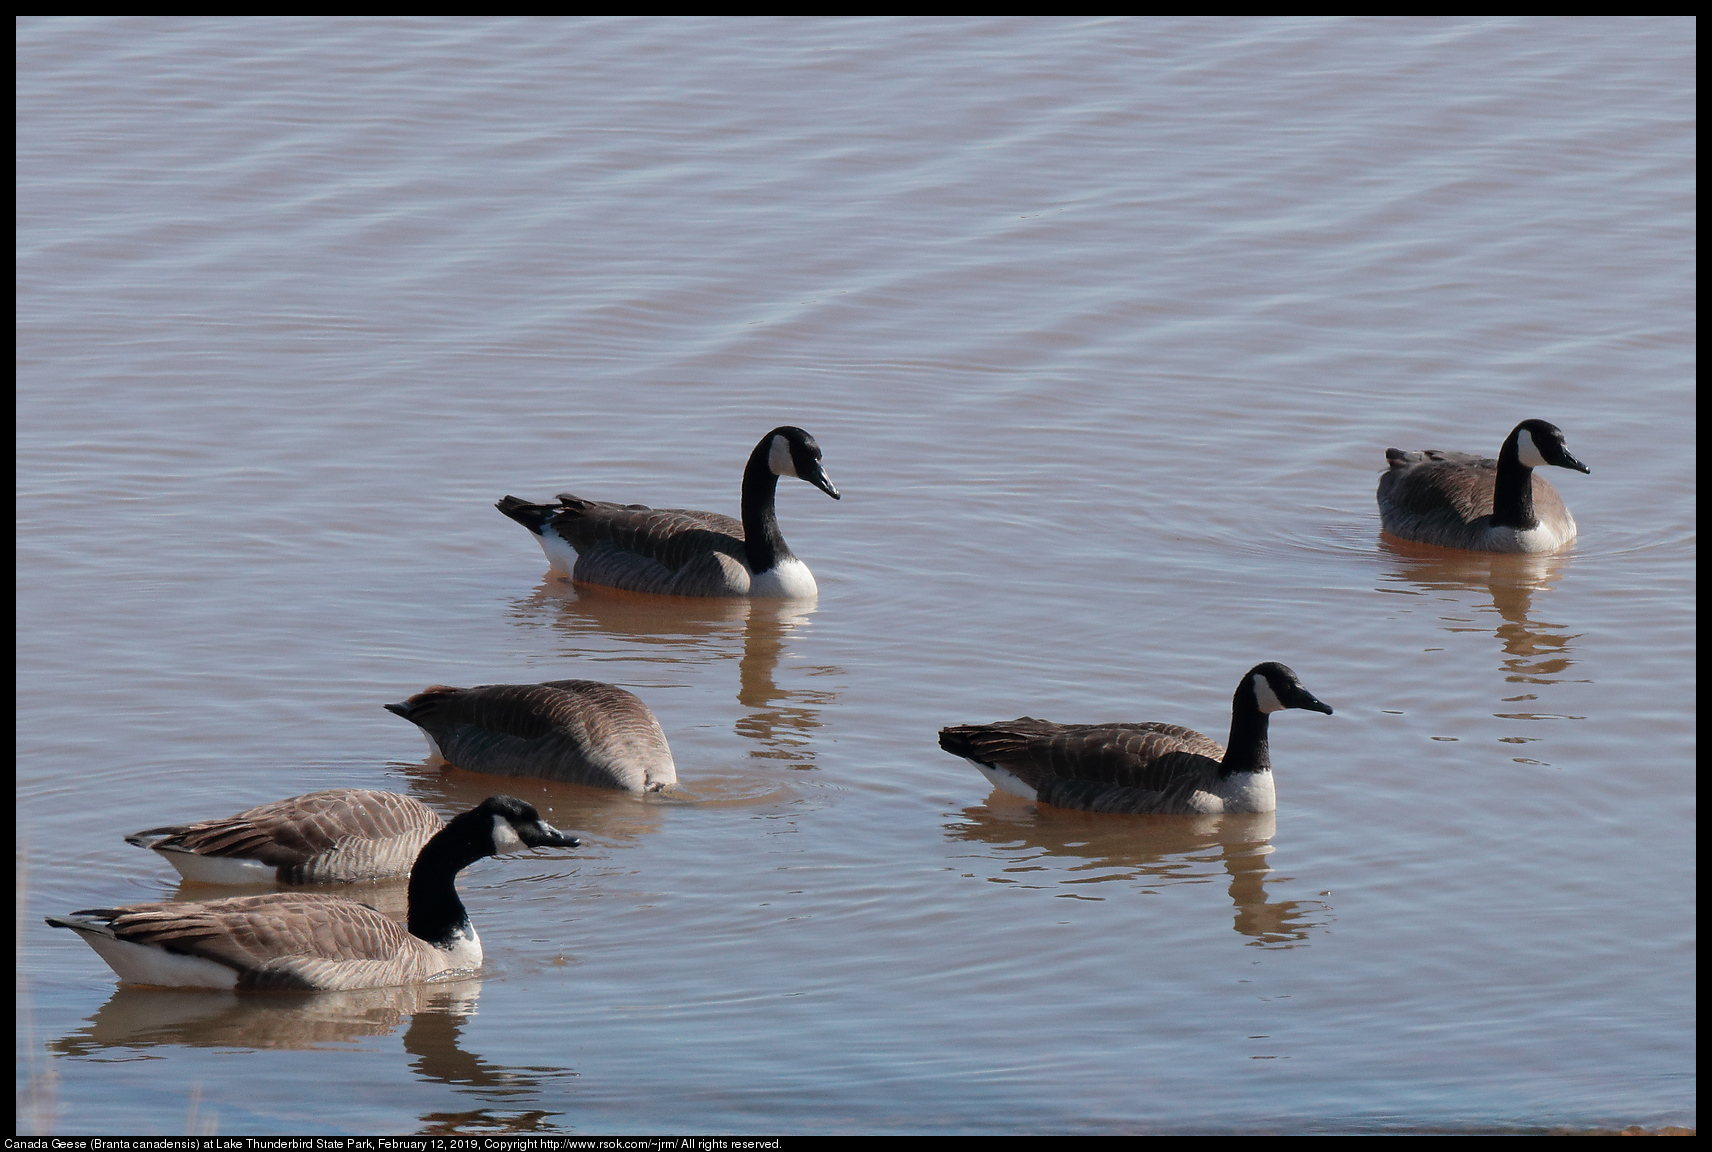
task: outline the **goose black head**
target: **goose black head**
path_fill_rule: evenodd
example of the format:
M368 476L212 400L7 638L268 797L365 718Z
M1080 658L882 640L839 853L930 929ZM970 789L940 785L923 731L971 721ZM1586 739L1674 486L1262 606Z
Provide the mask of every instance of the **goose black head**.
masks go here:
M1531 419L1520 422L1512 432L1506 446L1513 445L1518 461L1529 468L1551 465L1590 474L1590 468L1572 455L1564 445L1564 435L1558 427L1544 420Z
M1237 692L1238 702L1246 692L1253 692L1254 706L1263 714L1291 708L1304 709L1331 715L1334 711L1305 688L1296 674L1289 667L1277 662L1266 662L1255 666L1245 677Z
M491 817L495 854L519 851L527 848L548 847L574 847L580 844L579 839L563 833L541 819L536 809L526 802L511 796L499 795L488 797L470 814Z
M812 484L835 499L841 499L840 492L826 474L821 462L822 452L814 438L800 427L780 426L768 434L763 443L770 443L768 450L768 466L775 475L796 477Z

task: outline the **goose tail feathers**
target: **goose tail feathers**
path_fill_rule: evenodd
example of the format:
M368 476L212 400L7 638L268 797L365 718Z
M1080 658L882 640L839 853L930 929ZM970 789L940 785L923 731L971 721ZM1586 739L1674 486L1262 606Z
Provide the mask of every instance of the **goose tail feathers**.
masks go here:
M555 505L532 503L508 494L494 505L502 513L535 533L539 534L547 524L561 509Z
M462 689L441 685L434 685L400 703L390 703L383 705L386 710L414 723L420 724L441 703L449 696L462 692Z

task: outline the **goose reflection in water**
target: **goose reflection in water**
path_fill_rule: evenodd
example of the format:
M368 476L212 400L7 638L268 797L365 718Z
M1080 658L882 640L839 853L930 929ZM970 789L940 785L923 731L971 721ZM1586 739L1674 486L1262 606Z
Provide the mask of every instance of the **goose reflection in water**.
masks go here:
M1204 883L1220 866L1229 879L1227 891L1234 909L1233 929L1254 946L1284 948L1305 945L1311 932L1332 922L1332 910L1321 900L1272 900L1266 886L1293 883L1293 878L1278 875L1269 863L1276 826L1275 813L1192 816L1120 816L1042 807L995 792L988 805L964 808L964 822L947 826L948 838L993 848L962 860L980 859L1001 864L996 874L972 873L994 882L1033 887L1080 899L1105 899L1109 891L1095 886L1120 882L1126 891L1148 892L1180 883Z
M1513 555L1464 552L1415 543L1381 539L1380 550L1393 560L1378 592L1426 598L1464 607L1455 615L1434 604L1447 633L1492 633L1499 641L1499 668L1507 684L1545 686L1587 679L1568 675L1577 662L1574 655L1580 634L1566 632L1568 626L1535 619L1535 599L1549 593L1575 558L1565 555ZM1502 709L1503 705L1530 704L1540 699L1534 691L1496 699L1500 709L1491 714L1502 720L1582 719L1548 711ZM1495 612L1501 622L1493 625L1480 619L1481 615ZM1533 738L1515 736L1502 738L1509 743L1526 742ZM1475 606L1479 598L1490 598L1490 607Z
M163 1045L242 1048L262 1050L311 1050L352 1043L365 1038L392 1034L406 1020L425 1012L451 1013L461 1019L473 1013L481 982L470 980L290 996L205 990L159 989L121 984L84 1026L51 1044L54 1050L68 1056L91 1056L113 1047L146 1048Z
M708 664L737 659L736 699L744 711L733 722L736 734L754 743L749 757L799 769L815 767L811 734L821 726L820 712L839 696L833 688L780 686L779 666L790 654L788 641L813 617L817 602L648 596L601 588L573 586L550 580L516 603L511 614L520 621L538 625L544 616L567 642L558 654L598 679L599 662L617 660L665 664ZM827 682L843 673L838 667L792 666L792 680L813 677ZM680 783L694 794L696 781L688 775Z
M82 1027L49 1045L63 1057L99 1058L115 1048L140 1050L164 1046L261 1050L330 1050L395 1033L407 1023L401 1040L414 1074L423 1081L448 1084L489 1101L482 1108L462 1116L486 1116L497 1130L531 1130L551 1126L544 1118L563 1114L538 1110L518 1112L519 1103L536 1103L550 1082L577 1075L573 1070L552 1066L505 1067L463 1048L460 1034L474 1011L482 987L478 979L285 997L281 996L120 986ZM204 1100L204 1112L218 1105Z
M808 620L814 605L786 602L758 602L751 605L745 623L743 655L739 663L738 703L748 712L737 719L735 732L760 746L750 750L750 757L780 762L790 768L807 769L815 767L811 733L820 727L819 711L835 702L839 693L830 689L784 688L777 683L777 672L789 635ZM800 670L802 676L827 678L835 677L842 671L835 667L807 667Z

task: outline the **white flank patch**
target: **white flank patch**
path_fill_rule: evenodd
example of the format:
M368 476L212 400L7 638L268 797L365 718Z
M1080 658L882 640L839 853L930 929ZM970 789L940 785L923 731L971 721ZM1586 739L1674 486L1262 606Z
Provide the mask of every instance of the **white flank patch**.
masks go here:
M510 853L526 850L527 846L504 816L496 815L493 818L493 839L496 854Z
M1546 466L1547 462L1539 450L1529 431L1523 429L1518 432L1516 437L1518 457L1521 463L1531 468Z
M277 868L255 860L242 858L206 856L186 851L156 849L157 853L171 863L186 881L205 884L232 885L268 883L277 878Z
M537 534L537 539L552 570L568 579L572 574L577 558L576 550L549 526L541 533Z
M78 934L106 961L124 983L168 987L192 987L222 989L234 989L238 978L237 970L203 958L168 952L163 949L117 939L95 930L79 930Z
M1253 685L1258 706L1262 713L1270 713L1286 709L1285 705L1279 701L1270 684L1263 674L1257 673L1252 676Z
M1028 801L1037 801L1037 790L1009 771L1003 768L987 764L965 757L981 772L996 789Z
M784 436L774 435L769 452L769 468L775 475L793 477L798 477L792 457L788 440Z
M808 567L799 559L793 557L779 562L766 571L751 576L749 595L753 597L772 597L794 599L816 598L818 591L817 584Z

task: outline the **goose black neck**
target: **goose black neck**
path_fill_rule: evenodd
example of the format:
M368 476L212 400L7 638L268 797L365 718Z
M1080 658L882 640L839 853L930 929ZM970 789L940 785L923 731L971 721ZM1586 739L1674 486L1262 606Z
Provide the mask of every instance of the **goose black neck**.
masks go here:
M456 891L455 878L460 871L491 853L491 836L482 844L485 825L493 818L485 814L466 813L456 818L430 840L421 850L411 871L408 888L408 929L411 934L437 947L448 948L456 937L466 933L469 925L467 912Z
M1495 483L1491 524L1496 527L1508 527L1525 530L1537 527L1539 523L1534 514L1532 481L1533 469L1520 461L1515 435L1511 435L1501 448Z
M1246 684L1239 691L1234 702L1230 734L1222 764L1222 774L1228 776L1237 772L1261 772L1270 770L1268 734L1269 716L1260 710L1254 698L1252 686Z
M745 551L751 571L757 574L770 570L778 563L793 556L778 527L775 512L775 500L778 477L771 469L769 459L773 436L769 435L758 444L750 456L744 472L741 509L745 535Z

